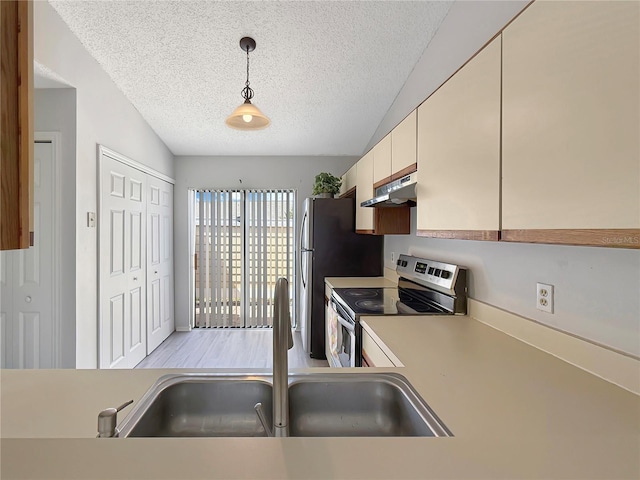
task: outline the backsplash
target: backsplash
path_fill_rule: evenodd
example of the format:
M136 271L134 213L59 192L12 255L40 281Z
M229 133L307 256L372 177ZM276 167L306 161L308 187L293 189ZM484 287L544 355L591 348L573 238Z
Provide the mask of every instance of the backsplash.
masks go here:
M392 252L396 255L403 253L464 265L468 268L469 297L634 356L640 356L640 250L623 249L455 240L416 237L416 208L412 208L410 235L385 235L385 269L395 268L391 259ZM536 282L554 285L554 314L549 314L536 309Z

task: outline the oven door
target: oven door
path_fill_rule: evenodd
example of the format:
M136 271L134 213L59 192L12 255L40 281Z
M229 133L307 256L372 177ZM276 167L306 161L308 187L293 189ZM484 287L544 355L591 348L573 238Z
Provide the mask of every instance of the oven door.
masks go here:
M356 331L356 326L354 321L350 320L341 307L331 298L329 305L330 312L327 321L327 338L329 349L328 361L331 367L353 367L357 366Z

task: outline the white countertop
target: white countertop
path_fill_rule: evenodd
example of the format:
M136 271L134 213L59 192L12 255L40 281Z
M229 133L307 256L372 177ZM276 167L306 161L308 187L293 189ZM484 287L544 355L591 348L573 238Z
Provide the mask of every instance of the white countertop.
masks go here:
M640 397L626 391L468 317L393 317L364 317L364 321L407 367L375 370L395 371L406 376L455 436L451 438L389 438L99 439L95 439L96 415L103 408L118 405L131 398L137 401L159 376L176 370L90 371L1 371L2 478L183 478L294 478L424 479L429 478L640 478Z

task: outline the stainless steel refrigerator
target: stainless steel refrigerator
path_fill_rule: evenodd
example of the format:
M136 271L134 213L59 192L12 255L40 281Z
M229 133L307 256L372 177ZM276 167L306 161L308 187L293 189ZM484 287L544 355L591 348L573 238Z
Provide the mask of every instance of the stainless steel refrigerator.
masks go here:
M351 198L335 199L308 198L304 201L302 213L299 257L300 273L299 277L300 289L300 319L303 348L312 358L325 359L325 277L368 276L381 276L383 271L383 236L355 234L355 200Z

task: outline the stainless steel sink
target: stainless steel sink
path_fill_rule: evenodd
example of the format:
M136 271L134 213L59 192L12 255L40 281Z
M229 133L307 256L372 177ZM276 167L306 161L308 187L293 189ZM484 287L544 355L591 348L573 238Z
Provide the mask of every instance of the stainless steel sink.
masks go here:
M290 436L318 437L326 436L451 436L449 431L402 375L388 373L324 374L289 374L289 424ZM254 409L255 403L262 402L267 424L272 423L272 379L271 375L205 374L185 374L164 376L152 386L118 428L120 437L232 437L267 436Z
M293 378L289 388L289 427L291 436L317 437L372 436L450 436L451 434L403 376L395 374L340 374L338 375L314 375L298 379Z
M267 420L271 422L272 408L272 388L268 378L259 378L248 376L194 375L170 375L161 378L144 396L119 429L119 437L244 437L267 436L254 410L254 405L258 402L262 402Z

